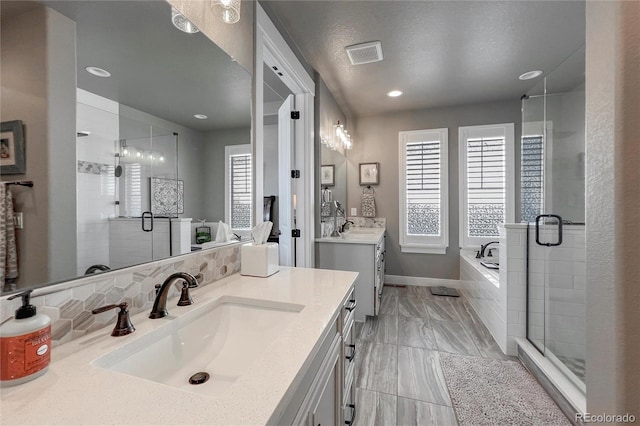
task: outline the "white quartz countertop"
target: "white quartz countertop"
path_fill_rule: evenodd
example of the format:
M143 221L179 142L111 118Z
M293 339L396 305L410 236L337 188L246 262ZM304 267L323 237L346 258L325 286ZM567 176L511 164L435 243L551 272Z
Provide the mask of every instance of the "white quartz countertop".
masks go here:
M148 311L131 317L136 329L135 333L122 337L110 337L111 325L53 349L50 370L39 378L19 386L0 389L0 421L1 425L20 424L122 424L146 424L151 425L172 424L245 425L277 422L282 412L287 406L313 358L319 349L320 340L357 276L354 272L296 268L284 268L269 278L246 277L237 274L191 291L195 305L184 307L176 306L177 299L168 300L167 306L170 316L154 320L147 319ZM92 361L167 324L200 305L223 296L233 296L299 304L305 306L293 322L289 323L261 355L247 367L247 371L219 398L208 397L91 365Z
M328 243L351 244L377 244L383 237L385 232L385 228L371 228L353 227L350 231L338 237L331 237L317 238L315 241L319 243Z

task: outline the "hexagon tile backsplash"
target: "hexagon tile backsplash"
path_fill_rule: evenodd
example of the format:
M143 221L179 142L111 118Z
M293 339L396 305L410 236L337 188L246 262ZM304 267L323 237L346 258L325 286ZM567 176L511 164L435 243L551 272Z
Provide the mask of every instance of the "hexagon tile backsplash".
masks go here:
M175 272L187 272L194 275L202 274L205 286L240 271L240 245L232 245L208 250L187 256L167 259L111 272L107 277L98 274L73 281L42 288L34 291L31 303L37 307L38 313L42 313L50 317L52 324L52 339L54 347L80 337L92 331L115 324L117 309L95 315L90 310L109 304L128 303L131 316L151 309L155 298L155 285L162 283L167 276ZM0 300L0 323L15 315L14 311L20 306L20 298L10 301L4 298ZM177 284L170 290L169 297L179 296L180 291Z

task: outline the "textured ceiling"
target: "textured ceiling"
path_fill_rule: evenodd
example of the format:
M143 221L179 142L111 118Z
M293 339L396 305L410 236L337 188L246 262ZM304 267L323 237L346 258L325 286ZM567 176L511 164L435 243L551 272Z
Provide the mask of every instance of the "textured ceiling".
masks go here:
M287 31L311 66L318 71L345 112L360 116L403 110L494 101L518 98L536 83L518 80L518 76L527 70L540 69L549 72L585 43L585 3L581 1L297 1L269 1L263 6ZM381 40L384 57L382 62L352 66L344 50L346 45ZM405 94L398 98L388 98L385 93L394 89L402 90Z
M195 130L204 131L223 128L249 127L251 122L250 106L251 98L251 76L203 34L186 34L176 29L171 23L171 7L164 1L48 1L44 3L77 22L77 43L78 87ZM112 72L112 78L100 78L90 75L83 69L87 66L97 66ZM209 120L194 119L193 114L206 114Z

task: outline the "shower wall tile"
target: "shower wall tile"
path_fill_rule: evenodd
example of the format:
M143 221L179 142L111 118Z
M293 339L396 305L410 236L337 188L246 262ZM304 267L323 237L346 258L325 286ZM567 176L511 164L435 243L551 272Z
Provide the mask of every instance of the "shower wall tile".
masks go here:
M204 285L209 285L240 270L240 245L232 245L202 251L188 256L167 259L111 272L106 276L97 274L79 279L77 287L69 288L70 283L63 283L35 290L32 296L32 303L38 306L38 312L49 315L52 321L52 339L53 347L81 337L87 333L106 327L112 327L115 323L116 309L96 315L91 314L91 310L107 304L128 302L131 316L151 309L155 298L155 284L160 283L169 275L175 272L186 272L195 275L202 273ZM10 301L5 298L0 299L0 323L11 317L20 305L20 298ZM181 290L174 286L169 293L169 297L179 296Z

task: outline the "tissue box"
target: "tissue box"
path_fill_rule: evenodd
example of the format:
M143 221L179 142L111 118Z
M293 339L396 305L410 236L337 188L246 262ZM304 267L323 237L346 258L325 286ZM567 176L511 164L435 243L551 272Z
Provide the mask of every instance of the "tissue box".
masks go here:
M267 243L259 245L252 243L248 243L241 246L241 275L261 277L267 277L274 274L279 271L279 247L277 243Z

